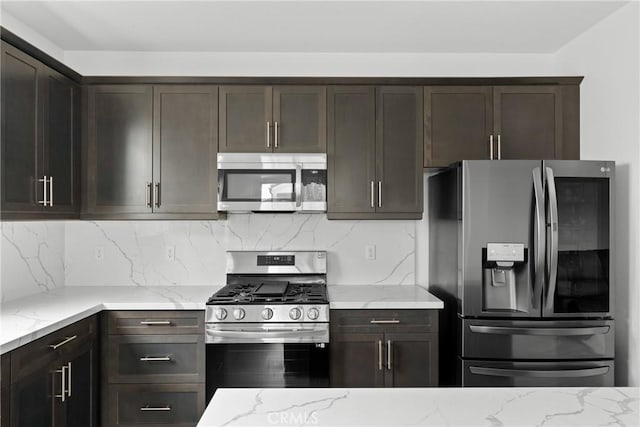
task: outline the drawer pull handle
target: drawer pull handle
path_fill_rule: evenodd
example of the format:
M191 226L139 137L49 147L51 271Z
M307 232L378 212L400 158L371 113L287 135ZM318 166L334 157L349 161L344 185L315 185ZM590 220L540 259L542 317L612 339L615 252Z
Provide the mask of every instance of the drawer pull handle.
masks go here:
M50 348L54 350L76 339L77 337L77 335L76 335L69 337L64 337L66 338L62 341L56 344L50 345Z
M170 411L172 410L170 406L169 405L157 407L152 407L147 405L145 406L140 408L140 411Z
M157 362L155 361L169 362L173 359L169 356L154 357L150 356L143 356L145 357L140 357L139 360L145 362Z
M379 320L373 319L369 322L372 324L399 324L400 322L401 321L397 319L383 320Z
M160 326L165 325L163 326L172 325L171 321L167 320L144 320L139 322L141 325L154 326Z

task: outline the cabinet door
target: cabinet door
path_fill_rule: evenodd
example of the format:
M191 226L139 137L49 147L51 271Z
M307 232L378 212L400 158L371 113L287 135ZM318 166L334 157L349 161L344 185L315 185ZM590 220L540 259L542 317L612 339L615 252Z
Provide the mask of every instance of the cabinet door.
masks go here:
M405 333L385 333L386 364L385 385L389 387L421 387L438 385L438 364L437 359L438 355L437 340L437 334Z
M488 86L430 86L424 88L424 114L425 118L424 157L424 167L444 167L456 161L476 159L489 159L491 153L489 136L493 133L493 120L492 87Z
M416 213L421 214L423 209L423 160L423 89L416 87L382 87L377 89L376 104L377 121L376 138L377 181L376 186L377 191L376 212L391 213Z
M495 86L494 91L494 129L496 138L500 137L500 142L496 139L496 153L500 153L500 159L547 159L562 158L562 109L561 90L556 86Z
M55 368L47 365L24 377L12 384L11 389L11 427L50 427L54 425L54 408L59 411L61 402L59 396L57 399L54 395L59 394L61 390L60 373L56 373Z
M156 187L153 212L176 213L204 213L216 211L217 188L217 135L218 113L217 86L156 86L154 90L154 111L153 174Z
M53 202L53 206L45 208L47 211L67 213L73 214L79 212L78 163L78 155L79 143L78 139L79 121L79 86L55 71L48 69L45 76L44 113L43 130L44 174L53 180L48 197Z
M67 427L92 427L97 425L97 372L96 368L97 364L97 356L95 339L89 341L72 357L68 361L65 365L67 367L66 372L68 379L67 386L67 396L63 407L64 421L63 425Z
M328 214L363 213L375 213L375 91L373 87L358 86L350 87L337 86L328 88L328 152L327 161L329 186L328 197Z
M42 81L42 66L39 62L9 45L1 43L2 85L1 107L2 113L1 159L2 163L2 211L32 212L42 210L37 200L43 200L42 183L38 184L38 170L40 170L41 154L38 150L41 130L39 123L42 112L39 98Z
M384 387L384 335L375 333L362 334L358 333L337 333L331 335L331 342L330 383L332 387Z
M272 152L273 142L272 99L272 88L268 86L221 86L219 101L219 152Z
M123 86L95 86L89 88L88 101L87 191L87 209L89 213L151 213L149 187L152 182L152 100L153 94L151 86Z
M274 151L299 153L312 152L326 152L326 88L322 86L278 86L273 88Z

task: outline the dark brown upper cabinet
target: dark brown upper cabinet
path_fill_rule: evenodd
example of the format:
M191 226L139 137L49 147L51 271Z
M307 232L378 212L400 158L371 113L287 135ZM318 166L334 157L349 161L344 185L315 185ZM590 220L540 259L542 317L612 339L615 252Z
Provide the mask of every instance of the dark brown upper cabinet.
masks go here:
M422 111L423 107L422 88L398 86L393 87L335 86L328 89L328 172L329 176L328 219L401 219L422 218L422 188L423 184L422 169L423 134Z
M275 152L292 153L325 152L326 148L326 88L322 86L221 86L219 101L219 152Z
M77 218L79 210L78 171L79 87L73 82L30 56L3 42L2 47L2 213L3 219Z
M204 85L151 86L146 85L89 86L87 97L86 202L82 217L158 219L214 219L216 215L217 172L216 167L217 141L217 87Z
M425 86L425 146L424 167L442 167L456 161L468 159L579 159L579 89L577 85L521 85L499 86Z

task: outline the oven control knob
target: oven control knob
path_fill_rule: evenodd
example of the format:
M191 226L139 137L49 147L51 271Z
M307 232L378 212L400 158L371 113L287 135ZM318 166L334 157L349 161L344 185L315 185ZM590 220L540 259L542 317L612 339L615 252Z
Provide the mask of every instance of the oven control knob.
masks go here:
M237 308L233 310L233 315L236 320L242 320L245 316L245 310L241 308Z
M312 308L308 310L307 315L309 319L314 320L318 319L319 315L319 310L316 308Z
M298 320L300 319L302 315L302 311L300 308L296 307L295 307L291 309L289 313L289 317L293 320Z
M273 310L269 308L264 308L266 309L262 310L262 318L265 320L270 320L273 316Z
M223 308L220 308L215 311L215 317L219 320L224 320L227 316L227 310Z

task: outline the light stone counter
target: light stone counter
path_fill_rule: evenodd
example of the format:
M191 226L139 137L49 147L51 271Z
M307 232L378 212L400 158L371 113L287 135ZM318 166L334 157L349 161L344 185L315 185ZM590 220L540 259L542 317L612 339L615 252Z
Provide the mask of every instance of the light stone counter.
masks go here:
M444 306L442 301L420 286L408 285L362 285L336 286L330 285L328 288L328 297L331 309L442 309Z
M219 287L209 286L138 287L130 286L105 286L75 287L60 288L47 292L0 304L0 353L7 352L98 312L104 309L113 310L204 310L206 301Z
M639 388L419 388L291 389L218 389L196 427L251 426L475 426L640 426Z

